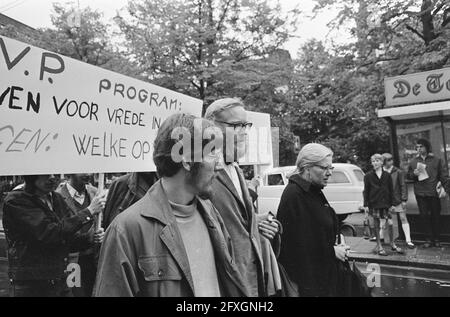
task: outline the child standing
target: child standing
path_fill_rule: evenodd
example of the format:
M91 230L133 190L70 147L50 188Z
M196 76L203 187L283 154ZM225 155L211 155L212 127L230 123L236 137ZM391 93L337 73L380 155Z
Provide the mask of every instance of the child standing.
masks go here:
M392 250L399 253L402 253L402 249L396 246L393 240L393 226L390 212L393 207L393 186L390 174L383 170L384 158L381 154L374 154L371 158L371 163L373 167L373 171L371 171L364 176L364 208L374 220L375 232L377 245L376 252L380 255L386 256L387 254L381 243L380 236L380 219L387 219L391 246Z

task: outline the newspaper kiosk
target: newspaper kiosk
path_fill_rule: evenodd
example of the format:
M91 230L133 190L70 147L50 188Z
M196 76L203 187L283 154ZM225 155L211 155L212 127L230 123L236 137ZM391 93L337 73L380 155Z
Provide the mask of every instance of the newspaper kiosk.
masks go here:
M433 153L444 161L445 173L449 174L450 148L450 68L436 70L385 79L385 89L386 101L385 108L378 111L378 116L385 119L389 122L391 130L391 149L397 166L407 171L408 165L411 159L416 156L415 141L420 138L424 138L430 141ZM408 183L408 199L407 210L408 218L411 224L411 232L414 239L422 239L425 228L425 225L421 222L412 183ZM442 207L441 214L441 240L450 242L450 201L447 196L441 200Z

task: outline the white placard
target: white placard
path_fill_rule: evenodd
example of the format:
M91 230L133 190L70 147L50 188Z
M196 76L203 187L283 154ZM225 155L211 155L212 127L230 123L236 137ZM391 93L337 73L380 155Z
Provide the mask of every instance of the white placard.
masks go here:
M44 50L1 36L0 41L0 175L89 173L154 171L155 167L152 160L153 143L158 127L171 114L182 112L200 116L203 102L197 99Z
M248 133L248 145L245 158L244 156L239 162L240 165L267 165L272 164L272 134L270 116L269 114L256 112L247 111L247 120L254 124Z

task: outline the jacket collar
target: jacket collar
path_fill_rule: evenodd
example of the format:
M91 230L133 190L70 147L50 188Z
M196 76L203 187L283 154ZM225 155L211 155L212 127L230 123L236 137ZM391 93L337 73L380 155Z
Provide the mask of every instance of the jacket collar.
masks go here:
M235 198L238 203L239 204L240 204L242 208L246 208L246 207L244 203L241 199L232 181L225 170L220 170L217 174L217 179L224 184L226 188L230 191ZM241 189L242 188L242 184L241 179L240 181L241 185ZM238 176L240 180L240 178L239 172L238 171Z
M304 179L297 173L296 173L289 178L289 180L301 187L305 192L309 192L312 186L312 183Z
M430 157L430 158L435 156L434 155L434 154L430 152L430 154L429 152L425 158L426 159ZM416 158L422 158L420 154L418 154L417 153Z
M149 190L145 196L146 199L151 200L152 203L147 206L147 208L142 209L141 214L143 217L155 219L165 225L176 220L172 212L170 207L168 198L161 184L161 180L158 180ZM130 177L130 181L133 176ZM137 173L132 173L133 175Z
M389 173L392 174L398 171L398 168L394 166L392 166L392 170L391 168L390 172L383 167L383 171L384 171L389 174Z
M146 199L151 200L151 204L149 204L147 208L142 209L141 214L143 217L156 219L163 224L166 225L176 221L169 203L169 200L163 187L162 188L161 180L158 180L149 190L146 194ZM207 203L206 201L196 196L196 200L198 203L198 208L204 219L207 226L212 226L212 218L208 212Z
M192 292L194 292L194 286L188 259L176 221L175 217L170 206L168 198L161 184L161 180L158 180L151 188L143 199L149 200L145 207L141 212L141 216L148 218L152 218L157 220L165 226L161 232L160 237L162 241L166 246L180 267L187 280ZM201 215L210 234L211 241L217 248L226 248L223 244L223 234L219 237L220 225L216 219L211 215L211 203L202 199L197 196L198 210ZM221 265L227 266L227 271L234 270L236 275L237 270L230 262L225 253L221 254L223 262ZM246 290L235 277L233 278L236 285L243 291Z
M61 196L63 197L66 203L70 208L70 209L74 211L77 210L77 209L73 201L73 199L67 186L67 183L65 183L65 184L61 186L60 191Z
M136 193L138 178L138 174L136 172L132 172L130 175L130 177L128 179L128 186L131 192Z
M130 190L134 195L141 194L140 196L144 196L148 189L149 189L149 185L147 183L144 178L139 176L139 173L135 172L131 173L129 178L128 181L128 186Z

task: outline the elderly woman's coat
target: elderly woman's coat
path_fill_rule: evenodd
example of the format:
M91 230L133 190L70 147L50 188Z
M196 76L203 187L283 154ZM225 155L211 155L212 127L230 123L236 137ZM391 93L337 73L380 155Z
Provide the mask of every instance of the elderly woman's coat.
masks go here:
M290 177L289 182L282 195L277 216L283 226L284 230L281 240L281 248L279 260L286 270L290 278L298 284L300 296L335 296L338 277L338 267L334 249L338 230L338 222L335 212L330 206L320 188L301 178L298 173Z

